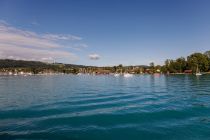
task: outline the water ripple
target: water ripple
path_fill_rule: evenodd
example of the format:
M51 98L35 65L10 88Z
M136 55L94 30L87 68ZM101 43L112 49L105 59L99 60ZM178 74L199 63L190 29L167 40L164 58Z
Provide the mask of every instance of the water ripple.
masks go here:
M0 78L0 139L117 139L140 138L149 139L208 139L210 136L210 98L209 94L210 88L209 84L210 80L210 75L205 75L198 78L190 75L164 76L157 77L149 75L136 76L127 79L122 77L104 76L79 76L70 75L66 76L43 76L21 77L5 76Z

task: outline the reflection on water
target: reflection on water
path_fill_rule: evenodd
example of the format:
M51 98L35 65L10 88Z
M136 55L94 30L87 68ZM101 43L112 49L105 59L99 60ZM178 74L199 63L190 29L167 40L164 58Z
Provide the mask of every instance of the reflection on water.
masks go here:
M118 138L123 139L141 139L208 139L210 136L210 83L210 75L203 75L198 77L191 75L172 75L168 76L162 75L137 75L131 78L109 76L69 75L62 75L60 76L30 76L26 77L16 76L4 76L0 77L0 139L114 139Z

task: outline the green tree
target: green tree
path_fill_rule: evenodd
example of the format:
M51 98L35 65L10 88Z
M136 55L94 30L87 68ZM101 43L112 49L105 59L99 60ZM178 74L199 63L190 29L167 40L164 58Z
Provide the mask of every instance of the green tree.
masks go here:
M179 57L181 58L176 59L176 71L177 69L180 73L184 72L185 69L186 71L186 65L187 65L186 61L184 57Z
M210 59L210 51L207 51L203 54L205 55L209 58L207 59Z
M209 67L209 61L207 56L201 53L196 53L192 54L189 56L187 58L188 67L195 72L197 68L197 66L200 70L201 71L205 72L208 71Z
M155 65L154 62L151 62L150 65L151 68L154 68Z
M168 72L168 68L167 70L166 65L165 65L161 67L161 72L166 73Z
M208 70L210 70L210 51L207 51L203 54L206 55L208 58L209 66Z
M164 71L169 72L170 60L168 58L165 62Z
M123 72L123 65L121 64L117 66L119 67L118 68L120 73Z
M150 69L152 73L155 73L155 66L154 62L151 62L150 65Z
M165 69L163 70L167 70L167 74L168 72L172 73L176 73L178 71L175 69L179 69L179 66L175 63L176 61L168 59L165 61Z

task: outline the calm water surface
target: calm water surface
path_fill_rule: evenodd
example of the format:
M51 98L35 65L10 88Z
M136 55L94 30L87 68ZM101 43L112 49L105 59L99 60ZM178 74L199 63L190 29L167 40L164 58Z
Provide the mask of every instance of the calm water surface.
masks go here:
M85 75L81 76L69 75L62 75L58 76L30 76L26 77L18 76L0 76L0 140L9 139L67 139L78 140L83 139L88 140L119 139L145 139L154 140L158 139L169 140L173 139L200 140L210 140L210 75L203 75L199 77L188 75L166 76L155 76L147 75L135 76L131 78L116 77L110 76L91 76Z

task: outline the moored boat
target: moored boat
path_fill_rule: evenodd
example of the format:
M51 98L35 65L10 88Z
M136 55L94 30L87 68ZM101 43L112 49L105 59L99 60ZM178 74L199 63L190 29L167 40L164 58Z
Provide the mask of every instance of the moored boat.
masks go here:
M197 67L195 75L197 76L201 76L202 75L198 67L198 64Z
M132 75L134 74L126 73L123 75L126 79L127 78L134 76Z

